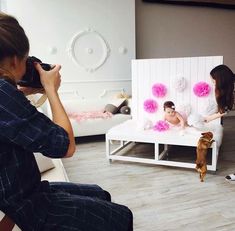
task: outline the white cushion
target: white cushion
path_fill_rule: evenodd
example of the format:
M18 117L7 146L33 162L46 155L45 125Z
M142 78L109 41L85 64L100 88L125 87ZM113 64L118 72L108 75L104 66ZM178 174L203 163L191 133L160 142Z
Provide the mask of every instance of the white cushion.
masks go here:
M73 119L70 119L74 133L75 138L76 137L85 136L96 135L105 134L110 128L127 120L131 119L131 115L128 115L120 114L119 113L114 115L110 118L104 119L99 118L95 119L89 119L85 120L80 123L79 123Z
M69 182L69 180L68 178L62 162L61 159L52 159L53 165L54 163L55 168L51 169L51 170L44 172L41 174L41 178L42 180L46 180L56 182L54 181L65 182L63 181Z
M52 159L44 156L40 153L34 153L36 160L37 163L40 171L42 173L55 167L54 163L53 163Z
M112 100L108 101L108 104L111 104L117 107L118 109L124 102L125 101L127 100L124 98L118 98L116 99L110 99Z
M101 118L90 119L84 120L79 123L70 117L70 119L73 129L75 137L83 136L96 135L105 134L108 129L131 118L131 115L118 114L114 115L110 118L101 119ZM127 104L131 107L131 99L120 98L107 98L87 99L83 99L74 97L73 99L62 99L62 103L67 113L72 113L78 114L82 112L100 111L104 111L105 106L110 103L110 104L114 104L119 106L124 100L127 100ZM47 101L47 111L46 115L50 118L52 118L51 111L50 107Z

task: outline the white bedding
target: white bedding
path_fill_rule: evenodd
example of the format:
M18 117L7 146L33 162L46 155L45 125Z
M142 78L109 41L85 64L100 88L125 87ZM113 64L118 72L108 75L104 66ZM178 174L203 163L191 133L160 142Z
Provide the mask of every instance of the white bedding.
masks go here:
M203 130L199 130L193 127L186 127L182 134L182 130L177 127L173 127L166 131L162 132L154 131L153 129L143 130L138 129L138 122L134 120L128 120L123 123L112 128L107 132L107 137L115 139L122 140L126 140L145 141L162 143L167 144L179 145L192 146L196 146L199 138L200 138L202 132L209 131L213 132L214 138L213 138L216 142L217 147L221 146L223 135L223 128L217 121L206 123Z

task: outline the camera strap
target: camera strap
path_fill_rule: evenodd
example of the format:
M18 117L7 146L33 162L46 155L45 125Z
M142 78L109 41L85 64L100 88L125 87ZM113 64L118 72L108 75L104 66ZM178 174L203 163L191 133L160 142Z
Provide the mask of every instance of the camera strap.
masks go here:
M27 97L31 102L31 104L37 108L41 106L47 99L47 96L48 95L44 94L38 99L36 101L34 95L28 95Z

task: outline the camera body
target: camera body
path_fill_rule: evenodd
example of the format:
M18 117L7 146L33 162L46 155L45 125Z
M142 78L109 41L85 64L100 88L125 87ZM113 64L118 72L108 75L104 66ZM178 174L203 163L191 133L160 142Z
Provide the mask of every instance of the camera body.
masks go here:
M43 87L40 80L40 76L34 65L34 62L38 62L44 70L48 71L52 69L51 65L46 63L41 63L43 62L39 59L33 56L29 56L26 61L26 72L24 76L22 78L17 84L21 86L27 87L38 88L43 88Z

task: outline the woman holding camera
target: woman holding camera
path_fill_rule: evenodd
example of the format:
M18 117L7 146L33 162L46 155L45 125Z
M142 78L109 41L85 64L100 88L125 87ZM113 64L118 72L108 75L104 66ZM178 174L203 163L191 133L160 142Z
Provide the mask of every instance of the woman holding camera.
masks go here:
M41 181L40 173L33 152L40 152L44 155L49 157L56 158L71 157L75 151L75 143L72 128L69 120L60 101L57 91L60 85L60 65L55 65L51 71L44 71L39 63L33 64L36 69L39 73L41 83L48 98L52 110L53 122L29 103L24 94L41 92L42 88L37 90L29 88L18 89L17 83L21 80L25 73L29 49L29 41L23 29L15 18L6 14L0 13L0 167L0 209L10 217L23 231L50 230L110 231L114 230L123 231L133 230L132 225L132 212L126 207L111 202L110 194L96 185L84 185L69 183L51 183L47 181Z

